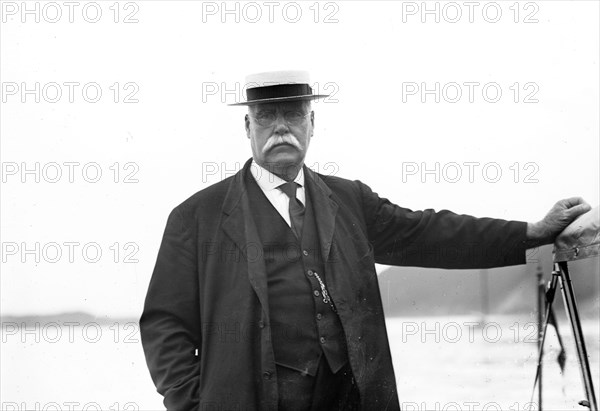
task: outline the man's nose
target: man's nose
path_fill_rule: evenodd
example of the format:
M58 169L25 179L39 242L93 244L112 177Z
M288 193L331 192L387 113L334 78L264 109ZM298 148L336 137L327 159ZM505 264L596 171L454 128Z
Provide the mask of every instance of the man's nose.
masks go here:
M289 127L287 123L282 114L279 114L276 119L275 122L275 128L274 133L278 134L283 135L289 132Z

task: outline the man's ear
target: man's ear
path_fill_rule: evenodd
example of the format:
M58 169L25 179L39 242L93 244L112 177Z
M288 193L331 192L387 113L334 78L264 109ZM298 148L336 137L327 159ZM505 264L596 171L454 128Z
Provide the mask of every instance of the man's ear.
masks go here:
M249 116L247 113L245 116L245 128L247 135L248 138L250 138L250 123Z
M311 111L310 117L311 125L311 129L310 136L312 139L314 132L314 111Z

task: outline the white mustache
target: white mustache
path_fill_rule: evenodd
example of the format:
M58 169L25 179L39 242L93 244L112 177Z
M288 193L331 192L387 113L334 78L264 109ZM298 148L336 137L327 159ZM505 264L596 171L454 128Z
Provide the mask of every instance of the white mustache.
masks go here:
M281 144L289 144L293 146L299 150L303 149L302 148L300 143L294 135L288 133L282 136L278 135L270 138L264 145L262 150L263 154L275 146Z

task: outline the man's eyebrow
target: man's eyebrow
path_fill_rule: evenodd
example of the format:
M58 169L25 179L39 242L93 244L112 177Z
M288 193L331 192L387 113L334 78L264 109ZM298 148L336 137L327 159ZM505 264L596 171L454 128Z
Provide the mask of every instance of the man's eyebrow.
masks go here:
M256 114L263 113L271 112L275 112L275 109L271 108L261 108L256 110Z

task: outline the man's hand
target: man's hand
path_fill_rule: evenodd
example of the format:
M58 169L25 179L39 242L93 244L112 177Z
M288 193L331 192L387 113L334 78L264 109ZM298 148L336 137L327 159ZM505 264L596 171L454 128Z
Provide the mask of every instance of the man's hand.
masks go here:
M528 223L527 230L527 237L529 245L532 247L553 243L556 237L573 221L578 217L591 209L591 206L585 202L581 197L573 197L558 201L551 209L542 220L536 223Z

